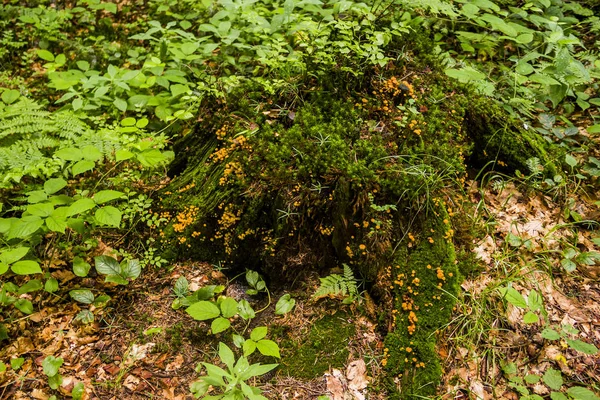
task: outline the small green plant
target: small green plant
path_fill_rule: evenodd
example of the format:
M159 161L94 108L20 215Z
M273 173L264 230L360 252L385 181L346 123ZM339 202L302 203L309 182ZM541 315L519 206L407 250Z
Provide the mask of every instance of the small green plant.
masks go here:
M212 320L211 325L211 330L213 334L217 334L226 330L231 326L230 318L234 317L238 312L239 303L235 299L228 297L222 296L217 299L217 302L207 301L199 301L193 304L186 309L186 312L195 319L199 321Z
M547 318L547 313L543 305L543 299L537 291L533 290L530 291L527 300L515 289L511 287L503 287L498 289L504 299L514 306L528 311L523 315L523 322L529 324L535 323L539 321L538 311L543 317L545 321Z
M246 383L250 378L261 376L269 372L278 366L278 364L250 364L245 356L240 356L236 362L233 351L228 346L221 342L219 345L219 358L227 367L227 371L215 365L203 362L196 368L197 372L201 372L203 368L206 369L206 375L202 376L191 385L191 391L196 398L200 398L214 400L224 399L235 400L242 400L246 399L255 400L267 400L267 398L261 395L262 391L259 388L253 387ZM206 395L211 387L221 393L218 394Z
M266 356L272 356L278 358L280 358L279 348L276 342L265 338L269 328L262 326L253 329L248 339L244 339L242 335L233 335L234 344L239 348L243 348L243 356L248 357L257 350L262 354Z
M115 258L108 256L95 257L95 267L98 273L106 275L105 282L112 282L121 285L125 285L129 284L130 280L134 280L139 277L141 270L141 266L138 260L123 260L120 264Z
M341 298L344 304L350 304L359 298L357 281L351 268L347 264L343 264L344 271L344 275L332 274L320 279L321 285L313 295L313 299L315 300L326 297L335 298Z
M58 389L62 382L64 377L58 372L64 361L61 357L57 358L53 356L48 356L43 360L42 365L44 374L48 377L48 382L50 387L54 390Z
M97 309L103 307L107 304L111 297L107 295L102 295L97 297L88 289L74 289L69 292L70 297L74 300L82 304L93 306ZM86 324L90 323L94 321L94 316L93 312L89 309L84 309L79 312L75 318L75 320L80 322Z

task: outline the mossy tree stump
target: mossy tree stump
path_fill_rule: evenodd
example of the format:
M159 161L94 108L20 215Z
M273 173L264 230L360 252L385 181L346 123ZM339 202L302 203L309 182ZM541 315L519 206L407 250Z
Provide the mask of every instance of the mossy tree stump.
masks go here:
M389 266L392 284L385 289L393 295L394 326L386 338L386 360L392 398L435 392L441 372L435 346L436 331L448 322L458 290L459 279L452 235L453 222L444 205L465 184L469 159L481 166L492 160L508 169L524 168L528 158L535 157L551 171L557 170L544 141L518 127L499 107L465 87L457 85L435 69L412 74L409 80L398 78L402 72L393 68L357 93L316 92L304 97L300 106L274 111L267 102L255 104L257 94L249 92L227 102L177 144L171 186L163 193L166 205L177 210L176 220L164 234L167 247L181 256L228 263L236 268L260 269L273 280L283 282L306 271L348 264L373 281Z

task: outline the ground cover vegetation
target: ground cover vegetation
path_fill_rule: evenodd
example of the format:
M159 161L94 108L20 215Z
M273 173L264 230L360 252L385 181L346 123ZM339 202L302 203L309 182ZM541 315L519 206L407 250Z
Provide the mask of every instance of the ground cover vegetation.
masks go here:
M600 5L597 1L533 0L422 0L330 1L210 0L38 1L4 0L0 6L0 369L0 399L103 398L307 399L504 398L598 399L600 320L599 147Z

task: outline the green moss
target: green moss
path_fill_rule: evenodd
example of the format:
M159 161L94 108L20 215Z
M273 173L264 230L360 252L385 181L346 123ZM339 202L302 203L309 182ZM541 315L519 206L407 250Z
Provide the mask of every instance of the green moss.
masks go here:
M489 99L481 98L476 98L466 116L466 122L468 133L474 143L475 147L471 161L474 165L491 167L498 170L513 171L517 169L528 174L527 160L536 157L544 168L544 174L553 177L560 169L555 160L565 158L560 156L565 152L558 147L545 141L541 135L522 127L522 123L514 120L496 103Z
M408 398L418 396L427 396L435 394L441 378L441 368L436 349L436 338L438 331L446 325L449 321L459 287L460 280L447 212L441 202L434 200L437 212L429 215L423 223L422 233L407 243L404 249L398 252L391 273L394 281L395 329L385 338L385 355L391 398Z
M288 340L282 340L280 344L282 349L282 358L279 370L281 374L292 376L302 379L311 379L321 377L331 367L343 367L347 361L349 355L348 342L355 334L355 325L348 321L348 315L342 311L332 315L326 316L314 323L300 341Z

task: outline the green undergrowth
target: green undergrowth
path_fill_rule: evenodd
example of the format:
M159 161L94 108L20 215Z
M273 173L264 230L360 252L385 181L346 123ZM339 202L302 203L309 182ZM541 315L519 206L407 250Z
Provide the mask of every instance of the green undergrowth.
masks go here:
M290 333L280 332L272 328L274 334L280 334L281 340L280 345L283 356L278 373L284 376L292 376L297 378L310 380L320 377L332 367L341 367L347 362L349 354L348 343L354 337L356 329L348 314L342 311L338 311L334 314L323 317L310 326L307 332L302 334L299 338L285 339Z

